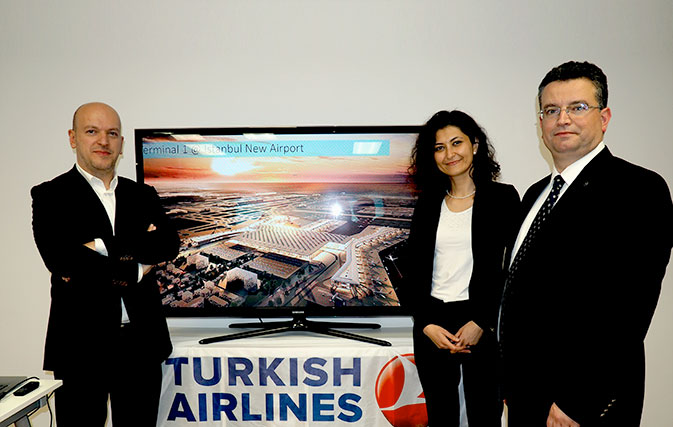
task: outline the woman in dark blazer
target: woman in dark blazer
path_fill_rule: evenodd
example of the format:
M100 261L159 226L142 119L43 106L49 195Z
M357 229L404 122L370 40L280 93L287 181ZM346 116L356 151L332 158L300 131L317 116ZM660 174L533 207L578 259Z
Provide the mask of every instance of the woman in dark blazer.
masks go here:
M516 231L519 203L518 193L513 186L495 182L499 175L500 167L494 158L494 151L483 129L468 115L460 111L439 111L425 124L413 149L410 175L419 192L419 196L412 220L405 265L402 301L409 308L414 320L413 332L415 359L426 401L430 426L458 426L460 421L459 384L462 378L467 418L471 426L500 426L503 404L498 390L497 369L497 345L495 337L499 305L505 278L503 266Z

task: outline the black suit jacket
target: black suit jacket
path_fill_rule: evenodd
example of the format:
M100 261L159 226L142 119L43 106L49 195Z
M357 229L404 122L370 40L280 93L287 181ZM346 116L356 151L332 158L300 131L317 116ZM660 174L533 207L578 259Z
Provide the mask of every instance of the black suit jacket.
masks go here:
M654 312L673 243L673 206L666 182L656 173L615 157L605 148L583 170L557 203L518 268L503 314L506 323L502 339L507 372L507 389L514 399L531 393L545 405L555 402L568 415L582 425L593 425L612 411L621 415L617 425L637 425L641 413L644 387L644 339ZM523 199L524 217L549 181L548 176L530 187ZM548 406L540 411L546 413Z
M137 284L138 263L153 265L173 258L177 255L179 239L176 231L163 211L156 191L151 187L120 177L115 192L116 200L115 231L114 235L104 207L85 178L74 167L70 171L32 188L33 228L35 241L46 266L51 273L51 306L45 345L44 369L65 372L74 369L81 372L91 368L105 366L120 330L121 312L120 298L123 298L131 322L142 338L142 343L127 357L141 357L159 362L170 354L172 347L154 276L152 271ZM83 245L101 237L110 255L103 256ZM128 286L120 286L119 280L128 280ZM147 231L150 224L154 224L157 230ZM118 262L123 257L128 261Z
M473 270L469 285L470 305L473 320L486 332L495 330L498 310L504 282L503 262L506 257L506 251L513 239L519 214L519 197L515 188L510 185L492 182L488 182L478 186L475 196L472 215L472 238ZM432 277L437 229L445 191L422 195L418 199L412 220L406 255L403 264L403 275L402 304L408 308L414 318L415 326L422 328L433 321L427 317L428 302L431 298Z

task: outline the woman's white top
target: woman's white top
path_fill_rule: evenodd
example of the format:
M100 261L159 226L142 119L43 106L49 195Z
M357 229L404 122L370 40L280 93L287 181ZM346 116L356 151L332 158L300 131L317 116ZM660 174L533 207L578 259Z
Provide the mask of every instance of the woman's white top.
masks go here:
M445 302L464 301L469 299L469 284L473 267L472 240L471 226L472 222L472 207L460 212L452 212L447 206L443 199L437 231L432 281L431 295Z

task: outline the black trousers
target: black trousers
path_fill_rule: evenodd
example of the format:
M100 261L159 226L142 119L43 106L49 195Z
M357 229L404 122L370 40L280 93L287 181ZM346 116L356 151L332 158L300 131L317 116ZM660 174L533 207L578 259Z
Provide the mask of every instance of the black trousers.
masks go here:
M63 380L63 385L55 391L55 411L57 426L62 427L91 426L102 426L106 425L108 397L110 402L112 423L116 427L156 426L162 381L162 362L151 360L137 353L135 344L139 338L135 334L132 327L120 328L119 336L110 338L116 341L113 357L103 357L100 364L88 363L80 369L55 370L54 377ZM98 366L89 369L85 366Z
M467 415L469 425L479 427L501 426L503 403L499 392L497 372L497 349L495 339L492 333L485 331L477 345L473 347L471 354L452 354L447 350L440 349L421 331L425 325L414 325L413 333L415 361L424 392L430 427L443 426L459 426L460 420L459 392L458 388L462 373ZM458 302L444 303L436 299L427 310L432 313L433 323L443 327L454 334L466 323L470 320L468 313L469 302Z

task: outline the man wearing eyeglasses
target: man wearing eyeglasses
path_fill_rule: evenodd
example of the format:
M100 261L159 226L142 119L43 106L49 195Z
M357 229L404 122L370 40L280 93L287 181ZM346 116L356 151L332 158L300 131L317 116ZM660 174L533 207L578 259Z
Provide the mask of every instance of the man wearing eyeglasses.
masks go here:
M539 122L544 143L553 157L553 173L530 187L523 199L522 223L514 246L500 313L499 336L505 368L505 395L508 407L509 427L530 426L586 426L602 425L639 426L644 395L644 339L654 312L673 244L673 205L667 184L658 174L613 156L605 145L604 138L611 116L608 100L607 78L599 67L589 63L568 62L552 69L539 84Z

